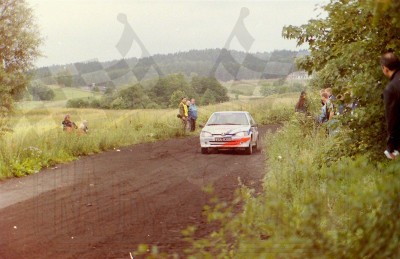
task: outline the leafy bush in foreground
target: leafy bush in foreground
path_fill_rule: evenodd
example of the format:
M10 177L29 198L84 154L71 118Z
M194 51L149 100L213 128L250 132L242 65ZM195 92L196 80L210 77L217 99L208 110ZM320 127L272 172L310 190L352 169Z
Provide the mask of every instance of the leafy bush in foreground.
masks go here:
M343 94L350 94L354 100L358 100L359 107L364 107L358 110L359 115L357 119L348 122L349 134L353 142L357 143L357 146L350 149L348 154L361 153L366 153L377 159L376 154L384 149L386 136L382 98L381 97L384 86L388 81L383 75L379 62L380 55L390 49L398 54L400 50L400 22L399 18L400 6L400 1L354 0L331 0L320 8L327 14L316 19L309 20L307 24L299 26L287 26L283 28L282 35L288 39L296 39L298 46L308 43L310 55L299 58L296 62L299 68L314 74L310 85L317 89L332 87L334 95ZM376 152L367 152L372 150Z
M219 204L208 210L208 218L220 223L223 227L206 238L194 241L189 237L196 229L190 228L183 232L194 245L186 252L194 258L203 257L222 258L301 258L398 258L400 254L399 240L400 226L398 220L400 216L400 176L400 161L376 164L372 163L363 155L356 156L354 159L343 157L329 167L317 165L314 160L322 154L326 143L335 139L326 135L326 130L307 123L306 127L299 127L298 120L294 119L273 136L268 137L268 173L265 178L264 185L265 191L256 198L250 189L242 187L237 199L231 205ZM243 211L236 215L232 212L234 207L240 200L244 202Z

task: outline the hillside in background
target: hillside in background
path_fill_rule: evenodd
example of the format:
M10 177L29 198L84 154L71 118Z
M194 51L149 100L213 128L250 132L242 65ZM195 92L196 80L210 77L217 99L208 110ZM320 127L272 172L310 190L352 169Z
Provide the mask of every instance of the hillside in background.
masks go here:
M186 52L162 55L156 55L149 57L139 59L133 58L102 62L96 60L64 65L57 65L39 68L33 71L34 79L48 85L55 84L67 86L94 86L105 87L112 86L117 87L143 81L149 79L162 77L166 75L180 73L187 77L199 76L204 77L214 77L220 81L277 78L285 77L290 73L297 70L294 63L296 56L308 54L303 51L299 52L295 51L282 50L270 52L254 53L249 53L238 51L222 49L209 49L205 50L193 50Z

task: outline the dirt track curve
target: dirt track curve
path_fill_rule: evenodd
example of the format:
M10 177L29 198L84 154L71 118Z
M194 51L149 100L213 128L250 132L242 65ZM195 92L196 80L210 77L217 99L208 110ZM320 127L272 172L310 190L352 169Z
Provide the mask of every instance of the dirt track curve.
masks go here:
M208 197L201 188L211 183L215 186L216 194L223 200L231 200L238 185L238 176L247 185L259 190L264 172L264 155L259 151L250 156L234 152L222 152L217 154L201 155L198 137L190 137L151 143L141 144L82 158L72 163L58 166L24 178L17 178L0 182L0 258L130 258L128 253L135 250L140 243L157 244L160 251L170 253L176 252L180 254L187 245L182 239L180 231L190 225L198 226L200 237L211 230L202 214L203 207L207 202ZM267 130L275 131L278 126L264 126L259 129L262 137Z

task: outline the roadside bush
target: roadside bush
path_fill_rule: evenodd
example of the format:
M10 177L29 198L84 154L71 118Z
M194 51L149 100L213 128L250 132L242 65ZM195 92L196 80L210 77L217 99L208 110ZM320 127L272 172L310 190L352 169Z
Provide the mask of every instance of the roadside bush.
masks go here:
M204 105L208 105L216 102L216 97L215 99L216 94L213 90L207 89L204 93L200 100L201 104Z
M66 104L66 107L69 108L89 108L90 106L90 102L88 100L80 98L75 98L77 99L69 99Z
M352 158L342 157L328 166L315 163L314 159L327 150L326 143L335 142L335 138L327 136L325 127L318 127L312 122L304 121L295 116L278 133L267 137L267 148L268 170L264 182L264 191L256 197L253 191L242 186L232 204L216 203L205 211L208 218L222 226L205 239L193 240L192 235L197 229L189 228L183 232L193 244L186 253L194 258L200 257L221 258L229 257L248 258L249 254L257 258L398 258L400 254L399 241L400 225L398 221L400 214L399 198L400 188L400 161L380 163L372 163L366 155L356 155ZM240 203L244 204L242 212L236 214L232 212L234 207Z
M31 85L28 86L28 91L30 95L31 93L33 101L34 100L45 101L53 100L55 96L55 94L53 90L47 86L43 84L41 84L37 82L32 82Z

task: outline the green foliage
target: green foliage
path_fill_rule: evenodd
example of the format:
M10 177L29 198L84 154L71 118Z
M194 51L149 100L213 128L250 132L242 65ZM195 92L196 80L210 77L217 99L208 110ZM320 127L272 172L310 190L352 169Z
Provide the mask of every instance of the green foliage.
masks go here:
M319 127L306 117L296 115L277 133L267 137L268 172L264 181L264 191L256 197L253 191L242 186L232 204L221 203L214 198L215 203L205 208L207 218L220 224L221 228L203 239L195 240L191 237L195 231L185 231L188 240L193 244L187 251L187 256L207 258L248 258L249 252L255 258L398 258L400 254L398 234L400 230L398 219L400 212L398 201L400 189L400 161L374 164L364 155L358 155L353 158L343 157L329 167L321 166L313 161L327 150L326 143L335 142L335 138L327 136L325 127ZM241 213L231 214L237 204L244 204Z
M111 86L107 87L106 88L106 89L104 93L104 94L108 95L112 95L115 91L115 87L109 87Z
M72 108L88 108L121 109L150 109L159 108L176 107L179 103L182 97L193 98L198 99L198 96L201 96L199 104L210 104L228 101L227 90L214 78L198 77L194 77L190 83L185 78L182 74L173 74L159 79L152 88L146 89L140 84L136 84L116 91L114 88L107 88L106 92L100 99L94 98L70 98L67 103L67 107Z
M235 84L230 87L230 91L232 94L236 94L248 96L252 96L256 87L256 85L239 84L237 85Z
M283 86L285 82L285 78L281 78L277 80L272 83L273 86Z
M28 91L31 96L32 94L32 98L33 100L46 101L53 100L55 96L55 94L53 90L47 86L36 82L32 82L28 87Z
M177 91L174 91L170 98L169 105L170 108L177 108L183 97L187 97L187 96L184 91L179 90L175 90Z
M349 137L358 148L357 152L365 152L372 149L376 151L371 155L379 153L384 147L386 137L381 95L383 88L379 82L387 82L380 70L379 57L385 50L392 49L399 53L400 37L400 23L398 16L400 5L397 1L377 1L373 0L361 1L350 0L338 1L332 0L323 7L328 17L314 20L310 20L308 24L300 26L288 26L283 29L282 35L289 39L296 39L298 45L308 43L311 54L296 61L299 68L315 73L311 84L317 89L332 87L335 95L349 92L354 98L359 98L359 105L364 108L357 111L359 115L356 120L348 121Z
M28 82L27 73L33 66L34 60L40 55L39 46L42 41L39 34L37 25L33 16L32 10L24 0L4 0L0 2L0 43L1 47L0 56L0 134L3 134L6 127L7 116L12 112L14 100L22 98L23 94Z
M144 111L110 111L85 109L81 110L74 109L73 111L46 110L42 113L38 112L21 115L11 118L12 122L24 123L25 119L29 121L26 125L14 128L14 132L8 133L7 138L0 139L0 178L13 177L19 177L37 172L41 169L58 163L70 161L81 156L128 145L165 139L181 135L181 124L172 110ZM78 118L88 120L90 130L88 134L80 134L76 132L62 132L61 125L63 114L71 114L72 119L79 125Z
M285 82L281 80L277 80L272 83L272 85L269 83L263 83L261 84L260 93L262 96L268 96L276 94L281 94L295 92L300 92L305 89L305 83L295 82L290 82L285 83Z
M70 161L81 155L86 155L114 148L138 143L183 136L180 120L176 118L176 106L172 109L148 110L110 110L88 109L59 109L49 108L42 110L20 110L10 118L10 124L14 126L5 138L0 139L0 179L6 177L21 176L34 173L40 169L58 163ZM198 122L205 123L211 113L220 110L246 110L250 112L259 124L275 122L280 123L286 119L287 107L293 106L293 96L278 98L268 98L246 102L233 102L207 106L200 106ZM65 114L70 114L73 121L79 126L79 120L88 120L90 130L88 134L80 134L63 132L61 128L61 122ZM122 98L110 99L110 103L103 103L108 95L104 95L101 99L92 98L69 100L70 105L86 108L96 102L98 106L109 105L115 100L123 102ZM149 102L145 108L157 108L157 104Z
M73 78L69 70L65 69L57 73L57 83L62 86L69 87L71 87L72 86Z
M126 109L134 109L145 108L147 103L149 102L149 98L146 96L143 88L139 83L135 85L125 89L120 90L117 94L117 99L122 99L122 104L117 108Z
M190 97L195 96L195 91L192 86L188 83L183 74L173 74L159 79L154 87L149 90L149 96L152 100L158 104L163 107L168 107L170 104L170 99L175 91L179 90L185 93Z
M208 105L216 102L216 94L213 90L209 89L207 89L204 93L202 97L201 98L201 104L206 105Z
M50 86L52 90L53 90L55 94L54 101L63 101L71 99L81 98L96 97L100 97L103 95L100 93L98 93L86 91L79 88L71 87Z
M92 105L90 105L90 101L86 98L78 98L74 99L71 99L67 101L66 106L68 108L88 108Z
M223 102L227 101L230 99L227 95L227 89L220 84L216 78L212 77L196 77L192 78L192 84L195 89L196 89L196 93L200 96L205 95L208 89L209 90L214 94L215 101L208 103Z

